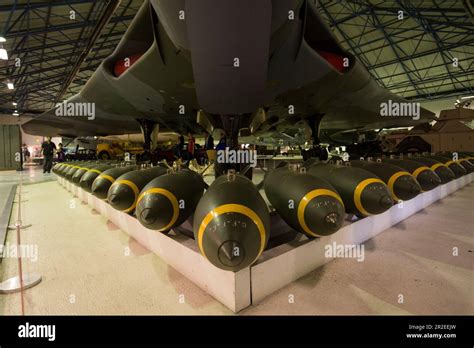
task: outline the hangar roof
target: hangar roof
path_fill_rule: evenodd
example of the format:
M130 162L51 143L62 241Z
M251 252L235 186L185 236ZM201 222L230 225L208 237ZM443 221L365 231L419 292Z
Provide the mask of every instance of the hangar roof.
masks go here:
M355 1L351 0L343 1L320 0L320 11L332 28L343 46L361 60L379 84L398 95L409 99L428 100L451 96L473 95L474 83L474 10L472 2L459 0L418 0L404 1L400 0L388 1L379 0Z
M404 1L360 0L346 1L320 0L320 12L332 28L344 47L359 58L378 82L386 88L406 98L421 100L432 100L449 96L473 95L474 75L474 30L473 9L469 7L469 1L449 0L418 0ZM0 35L8 40L2 44L7 50L10 57L8 63L0 62L0 112L11 114L15 109L11 102L18 103L17 109L21 113L40 113L52 107L57 102L77 93L104 58L110 55L141 5L143 0L101 1L77 0L3 0L0 5ZM15 89L9 92L4 85L7 80L14 83ZM399 18L399 11L403 11L403 19ZM456 57L458 65L453 64Z
M6 66L2 66L0 60L0 80L7 79L14 82L15 90L7 94L5 88L1 85L0 109L12 109L11 101L18 103L19 112L41 112L51 108L57 102L77 93L100 64L102 60L112 53L143 1L139 0L106 1L74 0L3 0L0 4L0 35L8 40L3 44L9 53L10 59ZM120 2L113 14L109 12Z

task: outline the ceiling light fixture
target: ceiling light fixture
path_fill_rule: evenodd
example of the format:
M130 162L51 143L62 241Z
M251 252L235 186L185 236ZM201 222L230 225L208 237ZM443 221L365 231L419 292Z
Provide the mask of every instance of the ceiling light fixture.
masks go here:
M0 46L0 60L8 60L8 54L6 50L5 48L4 50L4 48Z

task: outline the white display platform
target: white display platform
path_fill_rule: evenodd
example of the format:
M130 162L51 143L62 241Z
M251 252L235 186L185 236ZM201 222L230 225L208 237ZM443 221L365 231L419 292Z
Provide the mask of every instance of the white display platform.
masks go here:
M439 186L433 190L423 193L399 206L395 205L385 213L361 219L351 223L346 220L344 226L337 232L330 236L311 240L307 239L294 248L288 248L288 245L282 245L266 252L251 268L252 303L257 303L270 294L334 259L325 257L325 246L334 242L338 244L361 244L440 199L454 192L473 181L474 172L444 185Z
M59 182L69 191L97 211L146 248L156 254L168 264L234 312L238 312L251 304L250 283L250 269L246 268L236 273L222 270L214 266L203 257L192 239L179 234L172 234L168 235L145 228L132 216L115 209L106 202L96 197L64 179L59 177Z
M403 205L395 205L383 214L372 216L352 222L347 220L342 228L331 236L310 240L302 236L298 240L264 251L255 265L235 273L218 269L207 261L200 253L192 239L172 232L168 235L147 229L140 224L134 217L116 210L106 203L60 177L59 183L104 216L145 247L156 254L175 269L234 312L238 312L253 303L257 303L272 293L332 260L325 257L325 245L334 243L355 245L363 243L376 235L473 181L474 172L432 190L421 194L411 200L403 202Z

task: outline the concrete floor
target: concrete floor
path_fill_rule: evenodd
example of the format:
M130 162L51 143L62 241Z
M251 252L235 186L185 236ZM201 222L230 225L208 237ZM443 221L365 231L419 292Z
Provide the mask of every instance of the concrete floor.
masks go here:
M18 184L20 180L20 175L25 185L43 182L54 181L56 180L56 176L53 173L45 174L42 173L42 166L25 166L24 171L20 172L14 170L6 171L0 171L0 185L14 184Z
M473 264L474 232L474 184L471 184L387 230L365 244L366 249L365 262L358 262L354 259L338 259L314 271L270 296L260 303L241 311L242 315L286 314L474 314ZM55 182L28 185L27 202L22 206L24 223L32 223L33 227L22 232L22 244L38 245L38 261L24 260L24 272L39 272L43 277L42 283L25 292L26 314L233 314L226 308L98 214L74 198ZM0 295L0 314L20 314L20 294ZM6 258L0 267L0 275L3 280L17 273L17 259ZM8 243L15 243L15 233L9 233ZM453 257L453 247L458 247L459 255ZM401 294L404 303L398 303ZM15 204L12 214L17 214Z
M14 170L4 171L0 171L0 244L4 244L7 232L7 227L9 224L11 209L11 203L15 196L16 186L22 181L25 186L29 184L56 180L55 176L51 174L46 175L42 173L42 166L25 166L24 171L20 172Z

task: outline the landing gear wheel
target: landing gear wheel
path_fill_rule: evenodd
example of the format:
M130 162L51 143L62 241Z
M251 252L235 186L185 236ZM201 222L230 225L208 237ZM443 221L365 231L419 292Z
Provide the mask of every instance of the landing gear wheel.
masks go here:
M100 160L110 160L111 158L110 154L109 153L105 151L101 151L100 153L99 151L98 158Z
M318 158L322 161L326 161L328 159L329 155L327 149L318 145L310 149L303 151L302 152L303 160L305 161L311 158Z

